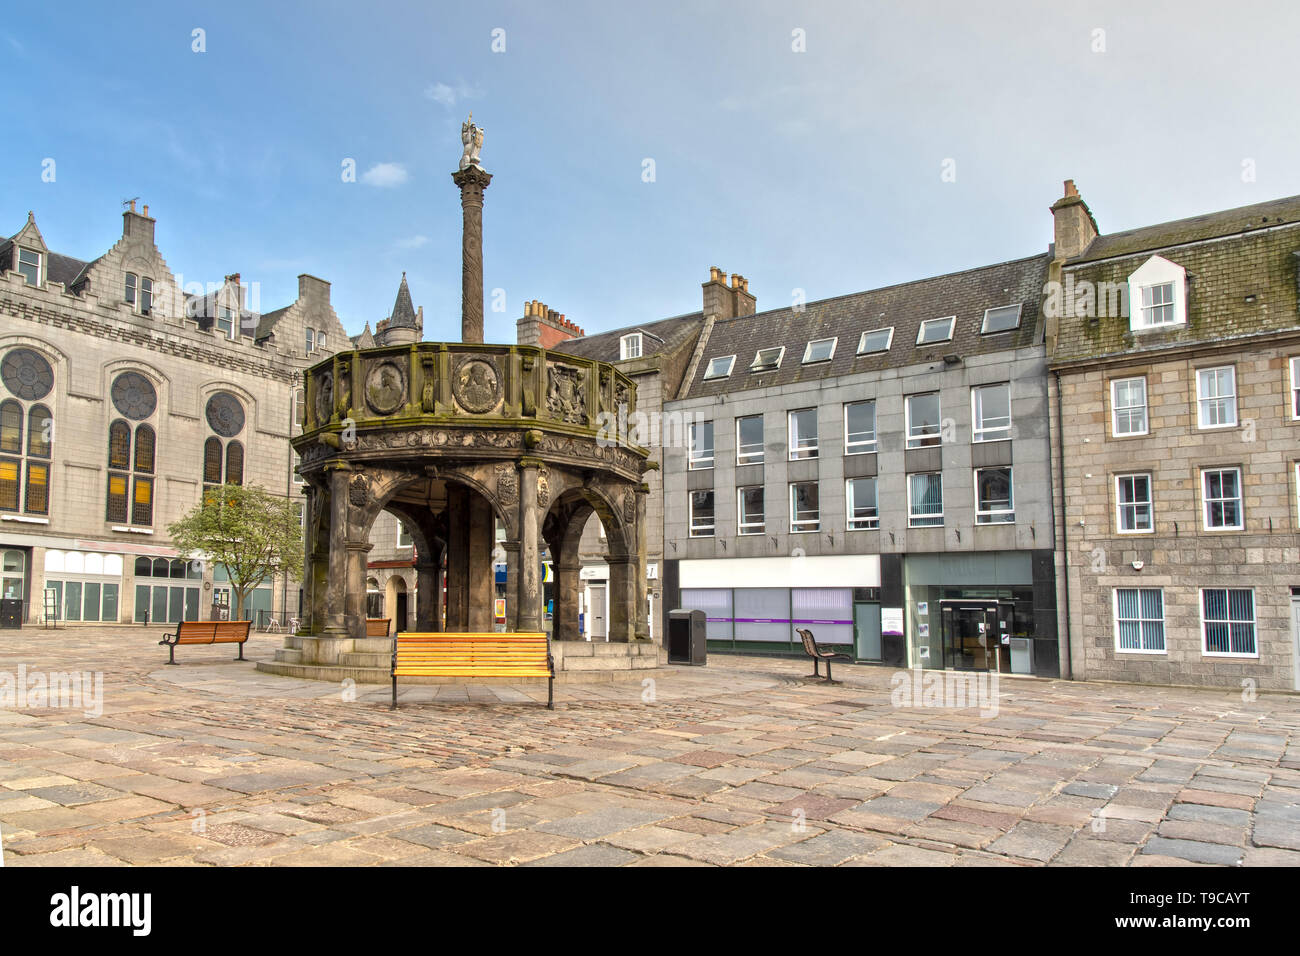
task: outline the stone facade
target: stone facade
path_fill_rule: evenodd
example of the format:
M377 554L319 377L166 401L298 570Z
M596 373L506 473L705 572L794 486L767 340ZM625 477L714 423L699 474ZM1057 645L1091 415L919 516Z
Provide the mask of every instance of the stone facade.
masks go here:
M188 295L154 243L154 218L126 211L122 238L105 254L89 263L50 251L33 218L0 248L0 361L14 372L0 388L0 401L23 409L22 442L0 453L18 475L21 500L0 506L0 550L6 555L5 592L21 597L26 622L44 621L44 585L56 584L61 621L106 620L159 623L211 614L214 597L225 591L221 568L179 569L165 528L200 501L207 466L301 502L291 446L301 371L321 353L304 354L307 328L316 342L342 344L347 336L329 304L328 283L302 275L297 303L261 316L247 308L248 289L235 274L201 294ZM298 614L299 583L277 579L256 596L258 608L284 618ZM31 417L40 407L48 410L50 446L46 458L32 447ZM45 466L49 466L47 501L32 500ZM28 388L21 377L49 368L49 380Z

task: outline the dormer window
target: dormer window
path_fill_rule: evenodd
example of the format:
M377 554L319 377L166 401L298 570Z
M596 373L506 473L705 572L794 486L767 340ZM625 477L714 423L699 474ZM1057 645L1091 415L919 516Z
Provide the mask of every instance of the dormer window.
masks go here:
M955 321L955 315L923 321L919 329L916 344L923 345L943 342L951 340Z
M217 320L217 328L228 338L232 339L236 336L232 311L228 308L223 307Z
M22 274L29 285L39 286L41 278L41 253L34 251L20 248L18 252L18 271Z
M642 337L641 333L634 333L623 336L620 340L620 360L636 359L642 357Z
M706 371L704 378L706 380L722 378L728 377L731 373L736 357L734 354L728 356L716 357L711 360Z
M828 361L833 357L837 342L837 338L817 340L808 342L805 351L802 361L805 364Z
M893 327L889 327L870 331L863 332L861 336L857 351L857 355L862 355L889 351L892 341Z
M140 314L146 316L151 315L153 303L153 284L151 279L143 277L140 280Z
M993 334L1013 330L1020 326L1021 304L1017 304L993 308L986 310L981 329L981 334Z
M1131 331L1137 331L1180 326L1186 323L1185 269L1162 257L1153 256L1128 278L1128 288Z
M758 350L750 367L751 372L771 370L779 368L784 352L784 347L772 347Z

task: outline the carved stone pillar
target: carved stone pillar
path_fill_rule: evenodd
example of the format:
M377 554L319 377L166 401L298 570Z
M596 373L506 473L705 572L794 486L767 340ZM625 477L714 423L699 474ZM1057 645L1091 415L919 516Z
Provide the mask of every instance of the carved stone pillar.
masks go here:
M566 560L557 558L551 563L554 576L553 585L553 638L557 640L580 640L579 619L580 564L575 555Z
M541 520L538 493L538 477L542 461L526 457L520 460L520 500L519 511L520 551L519 556L520 570L517 600L519 606L518 629L525 632L541 632L543 624L543 591L541 579L541 561L539 541Z
M493 177L478 166L469 166L453 174L453 180L460 189L463 214L462 323L462 343L482 343L484 332L483 307L482 215L484 191Z
M446 567L447 571L446 630L450 632L464 632L468 630L469 570L469 538L470 534L469 503L470 492L462 486L448 483L447 490L448 541L446 555Z
M495 515L489 502L478 493L469 490L468 587L468 631L479 633L493 632L494 626L495 575L492 556L495 549Z
M373 546L368 540L348 540L346 544L346 568L343 588L345 625L348 636L357 639L364 639L366 635L366 609L365 605L367 560L368 554Z
M440 630L439 610L441 603L440 567L442 555L440 550L430 555L420 554L415 568L417 577L416 590L416 630L422 632L435 632Z
M515 632L519 630L518 622L519 616L520 602L518 598L520 577L520 541L507 541L501 543L506 555L507 576L506 589L506 632Z
M328 579L326 583L324 632L337 637L346 635L344 589L347 567L348 481L351 471L337 467L329 475L330 488L329 509Z
M649 641L647 558L648 547L647 538L646 512L649 487L647 483L639 483L636 493L635 529L636 549L636 569L635 574L636 610L633 630L635 639L639 641Z
M628 642L635 639L636 592L638 588L636 578L637 560L635 555L608 556L609 574L609 607L608 622L610 642Z

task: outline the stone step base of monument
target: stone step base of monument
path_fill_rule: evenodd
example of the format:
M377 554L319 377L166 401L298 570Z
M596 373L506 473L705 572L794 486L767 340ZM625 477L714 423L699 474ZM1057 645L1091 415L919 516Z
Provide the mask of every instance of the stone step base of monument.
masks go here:
M256 662L256 669L261 672L315 680L337 682L347 679L366 684L382 684L391 682L392 641L388 638L354 639L295 635L284 638L284 647L275 651L275 660ZM576 641L551 641L551 651L555 666L557 683L637 680L674 670L666 666L666 651L654 642L615 643ZM424 684L456 684L464 681L457 678L401 678L401 683ZM513 680L509 683L546 683L545 678Z

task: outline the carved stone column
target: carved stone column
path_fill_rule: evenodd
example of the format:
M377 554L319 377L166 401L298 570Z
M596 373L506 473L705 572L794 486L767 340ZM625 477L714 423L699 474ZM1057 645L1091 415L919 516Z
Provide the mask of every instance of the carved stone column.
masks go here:
M329 523L328 580L326 584L324 633L337 637L346 635L344 593L344 584L347 567L348 482L350 470L343 468L336 468L329 473L330 492L329 501Z
M464 632L468 630L469 569L469 543L470 529L468 500L471 494L463 486L448 482L447 489L448 543L446 554L447 581L446 628L447 632Z
M492 556L495 549L495 515L489 502L481 495L473 491L467 492L469 502L468 577L468 631L485 634L494 630L495 575Z
M543 463L537 458L525 457L520 460L520 500L519 511L520 551L519 556L520 570L517 600L519 608L518 629L525 632L537 632L543 629L543 591L541 579L540 532L541 519L538 492L539 471Z
M553 585L553 638L557 640L580 640L579 618L580 564L575 555L565 559L556 557L551 564L554 576Z
M421 632L436 632L440 630L439 610L441 602L440 570L442 551L430 555L420 554L415 568L417 577L416 590L416 629Z
M609 573L608 594L609 604L608 625L610 642L629 642L635 639L636 592L638 588L636 580L637 560L634 554L617 556L610 555L608 559Z
M346 569L343 587L345 625L348 636L357 639L364 639L366 635L366 610L365 605L367 560L368 554L373 546L368 540L350 540L346 542Z
M635 573L636 609L634 624L634 638L639 641L649 641L647 558L648 547L647 540L646 512L649 489L648 484L643 482L638 485L636 492L635 528L636 550L636 569Z
M463 214L462 321L462 343L480 343L484 342L482 234L483 195L493 176L476 166L469 166L452 174L453 180L460 189Z
M506 632L515 632L519 630L518 622L519 616L520 602L518 598L520 577L520 542L507 540L501 544L506 554L507 577L506 588Z

